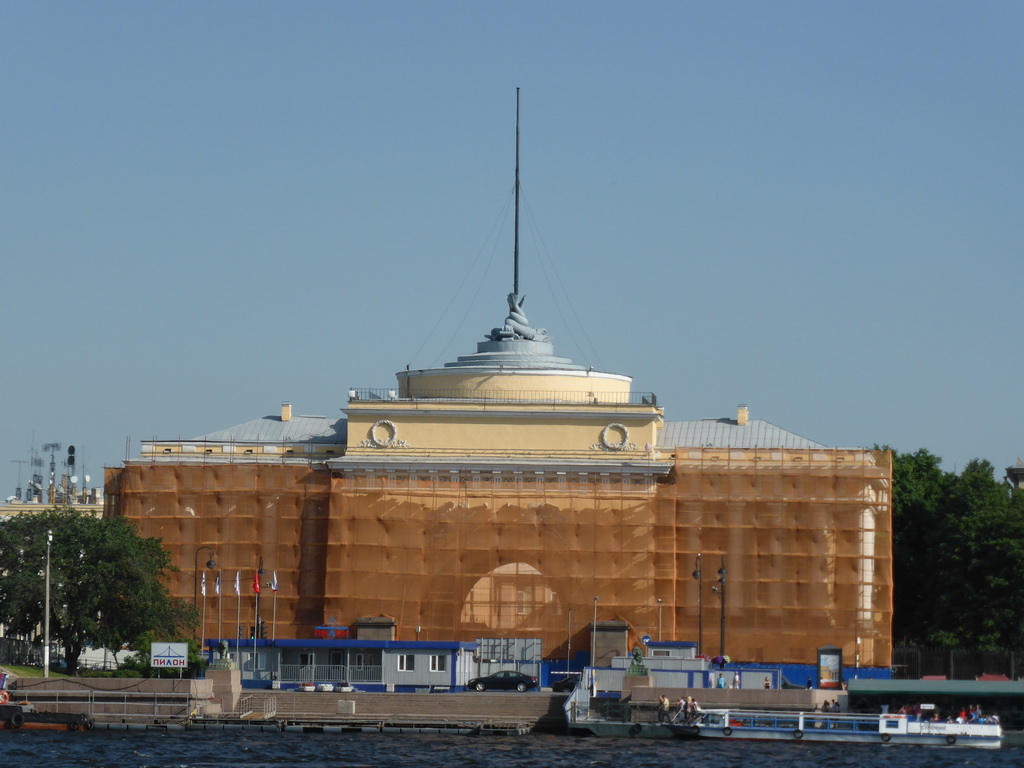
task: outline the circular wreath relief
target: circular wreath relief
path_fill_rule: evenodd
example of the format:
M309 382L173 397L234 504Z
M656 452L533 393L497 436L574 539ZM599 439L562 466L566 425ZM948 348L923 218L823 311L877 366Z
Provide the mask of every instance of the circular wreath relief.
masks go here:
M369 441L373 447L380 448L391 447L395 442L397 435L397 429L395 425L392 421L385 419L381 419L373 424L369 432ZM377 432L381 427L389 434L385 440L379 439Z
M626 449L629 443L629 433L627 428L623 425L619 423L609 423L602 431L600 437L600 445L607 450L619 451ZM620 430L622 435L622 441L617 443L609 442L609 433L613 430Z

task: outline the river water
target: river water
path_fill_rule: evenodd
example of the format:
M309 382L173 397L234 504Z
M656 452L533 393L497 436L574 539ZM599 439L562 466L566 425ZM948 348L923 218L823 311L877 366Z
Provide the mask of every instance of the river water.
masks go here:
M663 768L682 765L706 768L955 768L962 766L996 768L1024 766L1024 749L1007 747L998 750L860 745L739 742L605 739L544 735L514 736L474 736L398 734L314 734L231 731L96 731L75 733L35 731L3 732L3 764L23 768L79 767L96 768L259 768L297 765L315 768L398 768L432 766L459 768L544 768L548 766L571 768Z

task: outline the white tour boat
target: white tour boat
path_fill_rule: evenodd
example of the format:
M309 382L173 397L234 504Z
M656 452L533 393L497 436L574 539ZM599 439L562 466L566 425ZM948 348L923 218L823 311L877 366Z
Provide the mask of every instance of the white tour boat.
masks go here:
M818 712L787 712L740 709L705 710L694 723L674 723L668 726L677 737L693 739L785 740L792 741L864 743L903 745L959 746L989 748L1000 748L1003 731L998 723L960 723L921 719L913 716L894 714L871 715Z

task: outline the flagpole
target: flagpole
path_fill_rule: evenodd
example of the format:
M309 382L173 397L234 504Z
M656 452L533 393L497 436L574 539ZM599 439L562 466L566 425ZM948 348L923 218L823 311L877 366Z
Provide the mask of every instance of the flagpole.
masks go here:
M236 659L236 663L240 663L241 658L239 648L240 616L240 572L236 571L235 590L236 588L236 626L235 637Z
M216 586L216 590L218 598L218 628L217 635L218 645L223 638L222 631L222 572L218 570Z
M201 631L199 641L199 650L201 654L204 648L205 634L206 610L206 597L205 570L203 576L204 580L203 585L202 600L203 604L202 609L202 618Z
M265 572L264 567L264 560L262 556L259 559L259 565L256 573L254 573L252 585L255 593L255 616L253 636L253 646L256 647L256 640L260 634L261 620L259 608L260 595L261 591L261 578Z
M272 585L274 595L272 623L272 639L276 644L276 609L278 593L278 584L276 570L274 570Z

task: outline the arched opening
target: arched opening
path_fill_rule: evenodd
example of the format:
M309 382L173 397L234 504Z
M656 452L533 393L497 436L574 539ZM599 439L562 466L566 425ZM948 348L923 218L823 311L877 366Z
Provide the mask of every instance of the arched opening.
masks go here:
M471 588L465 599L460 619L463 624L475 624L496 632L542 630L548 617L561 614L561 605L554 591L540 572L529 563L517 562L499 566L478 580Z

